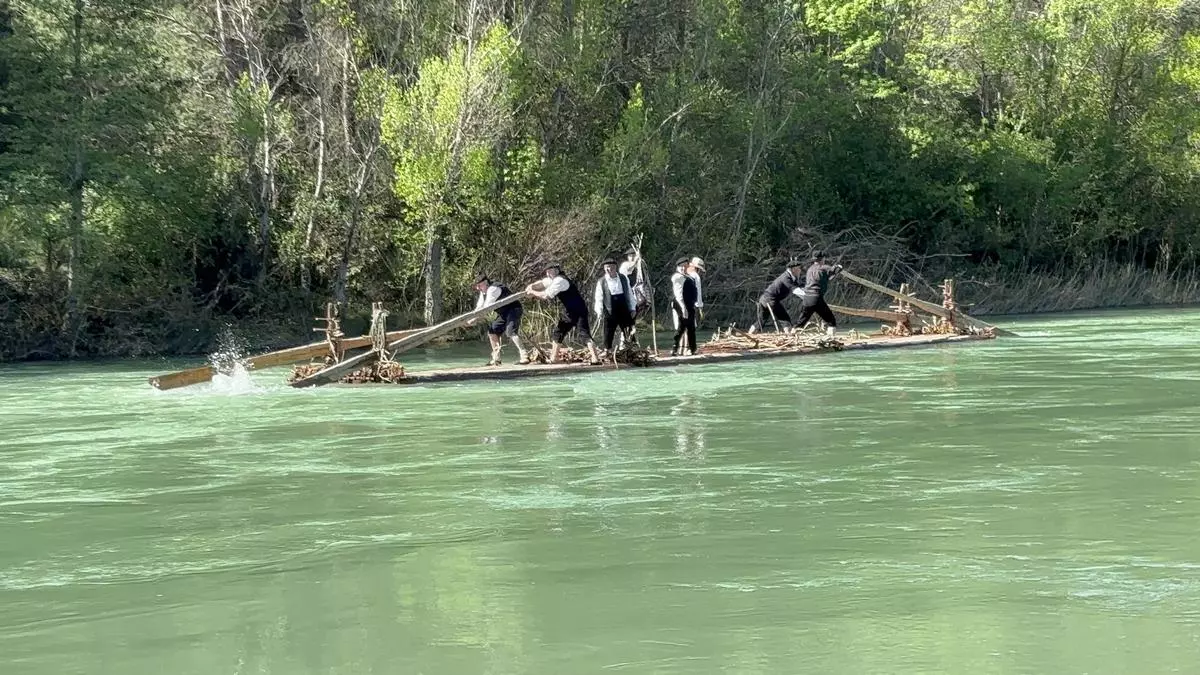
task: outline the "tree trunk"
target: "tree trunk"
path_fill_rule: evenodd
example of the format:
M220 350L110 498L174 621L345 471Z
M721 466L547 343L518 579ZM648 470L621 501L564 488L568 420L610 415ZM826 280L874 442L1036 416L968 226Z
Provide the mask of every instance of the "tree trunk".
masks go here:
M440 321L443 311L442 266L442 259L443 247L440 233L435 226L429 225L427 232L428 238L427 242L426 257L427 261L424 318L427 325L432 325Z
M67 304L63 328L68 347L68 357L74 357L79 323L79 298L81 282L82 244L84 221L85 160L82 121L77 119L73 131L71 176L68 188L71 209L69 221L70 248L66 272ZM84 0L75 0L73 15L72 54L73 58L72 72L76 114L80 112L83 102L82 43Z
M359 227L359 196L355 194L350 199L351 203L347 211L346 236L341 254L334 290L334 300L342 309L346 306L348 294L349 264L353 253L357 231Z
M271 222L272 210L275 200L275 186L273 146L271 139L272 128L271 120L270 104L269 100L263 113L264 135L261 143L262 149L262 164L260 168L260 181L258 200L258 218L259 222L258 243L261 261L260 276L265 276L269 263L271 244Z
M309 211L302 251L300 275L301 287L306 291L310 290L311 280L311 268L313 263L311 251L315 228L315 220L316 211L319 207L323 192L326 145L326 124L324 104L324 97L318 94L315 100L318 112L318 139L316 175L313 196L313 202ZM320 69L319 64L316 69L318 79L320 76Z
M347 211L346 234L334 290L334 299L338 305L344 307L347 301L348 293L349 265L355 248L357 233L360 228L362 196L366 186L370 172L369 155L360 166L356 184L352 188L349 197L349 203Z

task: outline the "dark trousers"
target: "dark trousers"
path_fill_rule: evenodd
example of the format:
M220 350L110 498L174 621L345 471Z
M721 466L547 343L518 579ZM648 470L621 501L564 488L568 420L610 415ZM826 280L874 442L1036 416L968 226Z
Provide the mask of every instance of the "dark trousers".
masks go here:
M763 331L763 326L774 327L778 324L781 328L783 324L790 324L791 318L786 309L780 301L771 299L770 297L761 297L756 304L758 312L757 319L754 325L755 332Z
M523 308L518 304L515 308L508 309L495 318L489 327L488 332L494 335L505 335L511 337L518 335L523 314Z
M605 350L612 350L616 333L619 328L628 329L634 327L634 317L623 297L613 297L612 302L612 311L605 314L604 321L603 344Z
M555 343L562 343L565 337L574 329L579 340L589 344L592 340L588 315L586 307L580 312L564 312L560 316L557 324L551 333L551 340Z
M836 327L836 319L832 311L822 297L811 298L806 296L803 303L803 307L801 315L797 324L797 328L803 328L814 314L821 318L829 327Z
M674 348L677 352L681 347L681 338L686 335L687 341L687 348L690 352L695 353L697 349L696 336L696 308L693 306L688 308L687 317L684 317L680 307L677 303L673 303L673 310L678 322L678 326L673 339Z

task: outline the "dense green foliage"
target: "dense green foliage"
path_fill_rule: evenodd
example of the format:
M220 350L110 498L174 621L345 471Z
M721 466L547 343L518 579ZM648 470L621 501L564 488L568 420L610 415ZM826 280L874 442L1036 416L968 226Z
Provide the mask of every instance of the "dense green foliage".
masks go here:
M985 273L1067 273L1113 262L1169 273L1195 268L1200 237L1200 2L1149 0L992 1L892 0L565 0L549 3L482 0L0 0L0 358L183 351L206 347L221 322L293 324L329 298L361 310L373 298L402 313L430 319L469 300L467 278L481 269L520 284L552 257L582 275L640 231L656 274L678 255L701 253L714 267L711 288L732 315L754 263L821 245L887 274L939 264Z

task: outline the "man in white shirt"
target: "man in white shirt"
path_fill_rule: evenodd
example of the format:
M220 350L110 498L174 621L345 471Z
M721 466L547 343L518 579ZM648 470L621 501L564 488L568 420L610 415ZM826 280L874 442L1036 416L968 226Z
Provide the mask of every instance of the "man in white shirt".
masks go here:
M676 271L671 278L672 288L672 310L676 330L672 352L672 356L695 355L697 351L696 336L696 317L697 283L687 272L690 264L689 258L680 258L676 264Z
M551 334L552 345L550 363L556 363L562 341L572 329L576 330L578 337L585 342L590 353L592 365L601 364L590 330L588 312L585 301L574 283L562 273L561 265L551 264L545 268L545 278L529 285L526 290L535 298L547 301L557 298L561 306L560 316L556 325Z
M491 347L491 359L487 365L501 365L501 336L506 335L518 350L519 356L518 365L529 364L529 359L518 334L523 313L523 309L520 302L514 302L496 310L496 317L488 326L488 336ZM512 293L505 284L491 282L485 274L475 277L474 288L479 294L475 308L477 310L493 304Z
M611 353L617 329L627 332L633 327L636 308L636 301L630 281L626 275L618 273L618 266L615 260L607 259L602 264L604 273L595 285L593 301L597 319L603 320L604 331L603 340L603 347L606 353Z

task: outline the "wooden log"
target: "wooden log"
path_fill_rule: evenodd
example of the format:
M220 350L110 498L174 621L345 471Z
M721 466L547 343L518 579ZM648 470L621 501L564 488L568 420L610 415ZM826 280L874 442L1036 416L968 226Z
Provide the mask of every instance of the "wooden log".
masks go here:
M961 312L952 312L939 305L913 297L904 295L897 291L855 275L843 269L839 275L868 288L880 292L907 303L928 313L948 319L960 321L965 324L980 330L993 329L997 335L1016 336L1012 332L998 328Z
M442 369L417 373L406 372L400 384L414 385L448 382L503 380L596 373L610 373L614 368L595 366L585 363L541 364L523 366L475 367ZM790 348L771 348L705 353L689 356L658 358L644 367L652 368L731 363L799 356L833 352L833 349L816 345L806 345ZM875 338L844 342L841 351L869 350L925 346L993 339L985 335L958 335L937 334ZM624 371L640 369L636 366L621 364L617 368Z
M490 305L458 316L388 344L387 351L398 353L415 348L472 322L497 309L520 300L528 295L528 291L520 291L501 299ZM290 383L292 387L300 388L323 385L338 381L342 377L379 359L381 355L378 350L372 351L347 359L332 365L308 377L296 380Z
M858 316L896 323L902 322L908 319L908 315L900 312L895 312L882 310L851 308L837 305L829 305L830 309L835 312L852 316Z
M324 341L309 344L250 357L241 361L242 365L248 370L262 369L299 362L324 355L329 353L329 343ZM168 390L211 381L216 372L210 365L148 378L149 385L161 390ZM347 350L371 346L372 342L370 335L342 340L343 349ZM412 329L387 333L388 341L397 340L416 333L423 329Z
M149 384L157 389L166 390L178 388L211 381L216 371L209 365L148 378Z

